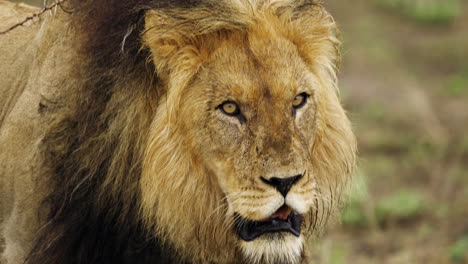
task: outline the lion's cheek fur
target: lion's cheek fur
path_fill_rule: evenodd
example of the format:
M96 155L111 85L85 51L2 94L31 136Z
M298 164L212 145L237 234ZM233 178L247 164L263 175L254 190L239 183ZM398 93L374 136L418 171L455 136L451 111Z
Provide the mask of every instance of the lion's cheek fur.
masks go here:
M185 140L185 136L180 134L180 130L174 129L167 125L167 108L160 106L158 110L157 116L152 125L152 133L148 142L140 185L142 193L141 211L145 224L164 242L172 246L185 257L189 259L198 259L223 263L227 259L233 259L235 246L229 225L224 214L222 196L216 181L197 161ZM190 256L184 253L190 251Z
M327 216L324 222L327 222L328 216L335 215L337 208L337 203L341 202L336 196L341 194L347 188L356 164L356 160L357 142L349 120L340 104L338 97L333 93L329 93L323 89L318 96L321 102L318 106L317 111L317 124L314 141L311 150L311 162L315 172L315 178L318 186L320 186L321 196L328 198L322 201L326 204L320 205L324 208L327 208L325 213ZM322 83L325 88L326 86Z

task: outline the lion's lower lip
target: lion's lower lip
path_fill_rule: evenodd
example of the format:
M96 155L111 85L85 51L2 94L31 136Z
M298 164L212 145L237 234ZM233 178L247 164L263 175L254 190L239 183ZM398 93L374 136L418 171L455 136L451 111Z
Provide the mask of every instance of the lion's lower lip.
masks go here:
M292 212L287 218L283 220L279 218L273 218L266 221L253 221L243 218L239 215L235 213L235 229L238 235L242 240L247 241L251 241L266 233L289 232L299 238L301 231L301 224L302 218L299 214Z

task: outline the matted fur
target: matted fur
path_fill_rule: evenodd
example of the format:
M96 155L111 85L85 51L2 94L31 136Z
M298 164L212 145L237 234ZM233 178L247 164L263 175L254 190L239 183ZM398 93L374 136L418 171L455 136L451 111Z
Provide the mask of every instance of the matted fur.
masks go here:
M70 0L64 8L73 13L59 15L65 23L44 22L55 25L50 31L67 31L77 58L73 72L75 81L56 91L55 97L65 101L39 104L40 113L48 123L37 152L42 165L39 185L46 184L46 196L38 196L48 216L38 218L42 221L33 242L27 258L26 263L180 263L307 263L305 248L313 230L319 230L337 207L342 191L349 181L355 160L356 143L349 123L338 99L336 68L339 58L339 45L333 20L320 4L312 0L230 0L220 1L200 0L132 1L106 0L86 1ZM223 73L240 65L245 56L247 62L257 64L253 69L266 68L259 76L280 76L283 70L279 65L296 70L285 71L291 75L306 72L302 82L313 85L309 115L298 113L304 122L297 127L307 132L300 144L279 131L287 131L282 115L259 110L256 127L260 131L255 140L238 141L245 154L228 157L218 151L216 131L225 128L214 121L216 108L223 96L223 90L207 85L228 80L250 80L245 73L233 71L233 77ZM278 250L265 250L261 239L249 244L239 241L233 231L233 208L240 209L245 216L257 221L272 213L241 207L243 200L228 190L237 188L230 167L243 167L245 175L259 172L260 158L275 153L282 153L289 144L300 152L265 162L263 167L273 167L285 160L304 160L301 165L307 172L305 179L289 196L296 209L305 212L303 234L299 240L287 237L278 244L287 253L276 255ZM280 90L265 90L261 93L254 91L248 96L250 104L260 104L261 100L270 98L275 105L286 97ZM226 59L222 52L228 53L238 48L241 54L231 56L234 66L220 63ZM265 190L257 181L240 175L245 184L251 183L254 188ZM284 171L295 169L298 164L291 164ZM47 43L38 48L47 49Z

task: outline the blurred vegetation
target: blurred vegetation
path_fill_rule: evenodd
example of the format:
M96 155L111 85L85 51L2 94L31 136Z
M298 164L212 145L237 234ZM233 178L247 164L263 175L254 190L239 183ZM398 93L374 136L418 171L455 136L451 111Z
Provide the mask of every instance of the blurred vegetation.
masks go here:
M388 197L384 197L380 200L378 202L375 209L375 213L377 221L381 224L385 224L391 221L394 222L409 220L414 219L422 215L426 207L425 203L425 199L424 195L419 192L415 190L402 189Z
M448 23L453 21L460 13L461 4L461 0L376 0L379 5L383 7L391 9L397 12L415 20L415 21L427 23Z
M360 165L348 200L341 216L341 225L336 226L316 243L317 263L426 263L447 264L468 263L468 164L468 52L468 16L461 15L467 13L467 2L459 0L367 0L351 1L325 0L326 4L341 27L344 43L344 63L340 79L344 102L350 113L359 142L360 154Z
M468 66L467 68L460 72L455 73L449 77L446 91L447 91L449 95L454 96L461 96L468 95Z
M451 247L450 252L450 256L452 261L456 263L466 263L467 260L468 262L468 234L460 239Z

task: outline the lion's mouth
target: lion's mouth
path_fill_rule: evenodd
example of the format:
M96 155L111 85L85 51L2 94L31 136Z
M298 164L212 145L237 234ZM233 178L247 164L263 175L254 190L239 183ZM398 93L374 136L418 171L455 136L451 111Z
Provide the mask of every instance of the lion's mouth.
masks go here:
M301 215L291 211L290 207L284 205L276 211L273 215L266 219L259 221L252 221L241 217L239 214L235 213L235 229L238 235L242 240L246 241L250 241L254 240L260 236L267 233L288 232L298 237L300 236L301 228L301 223L302 219Z

